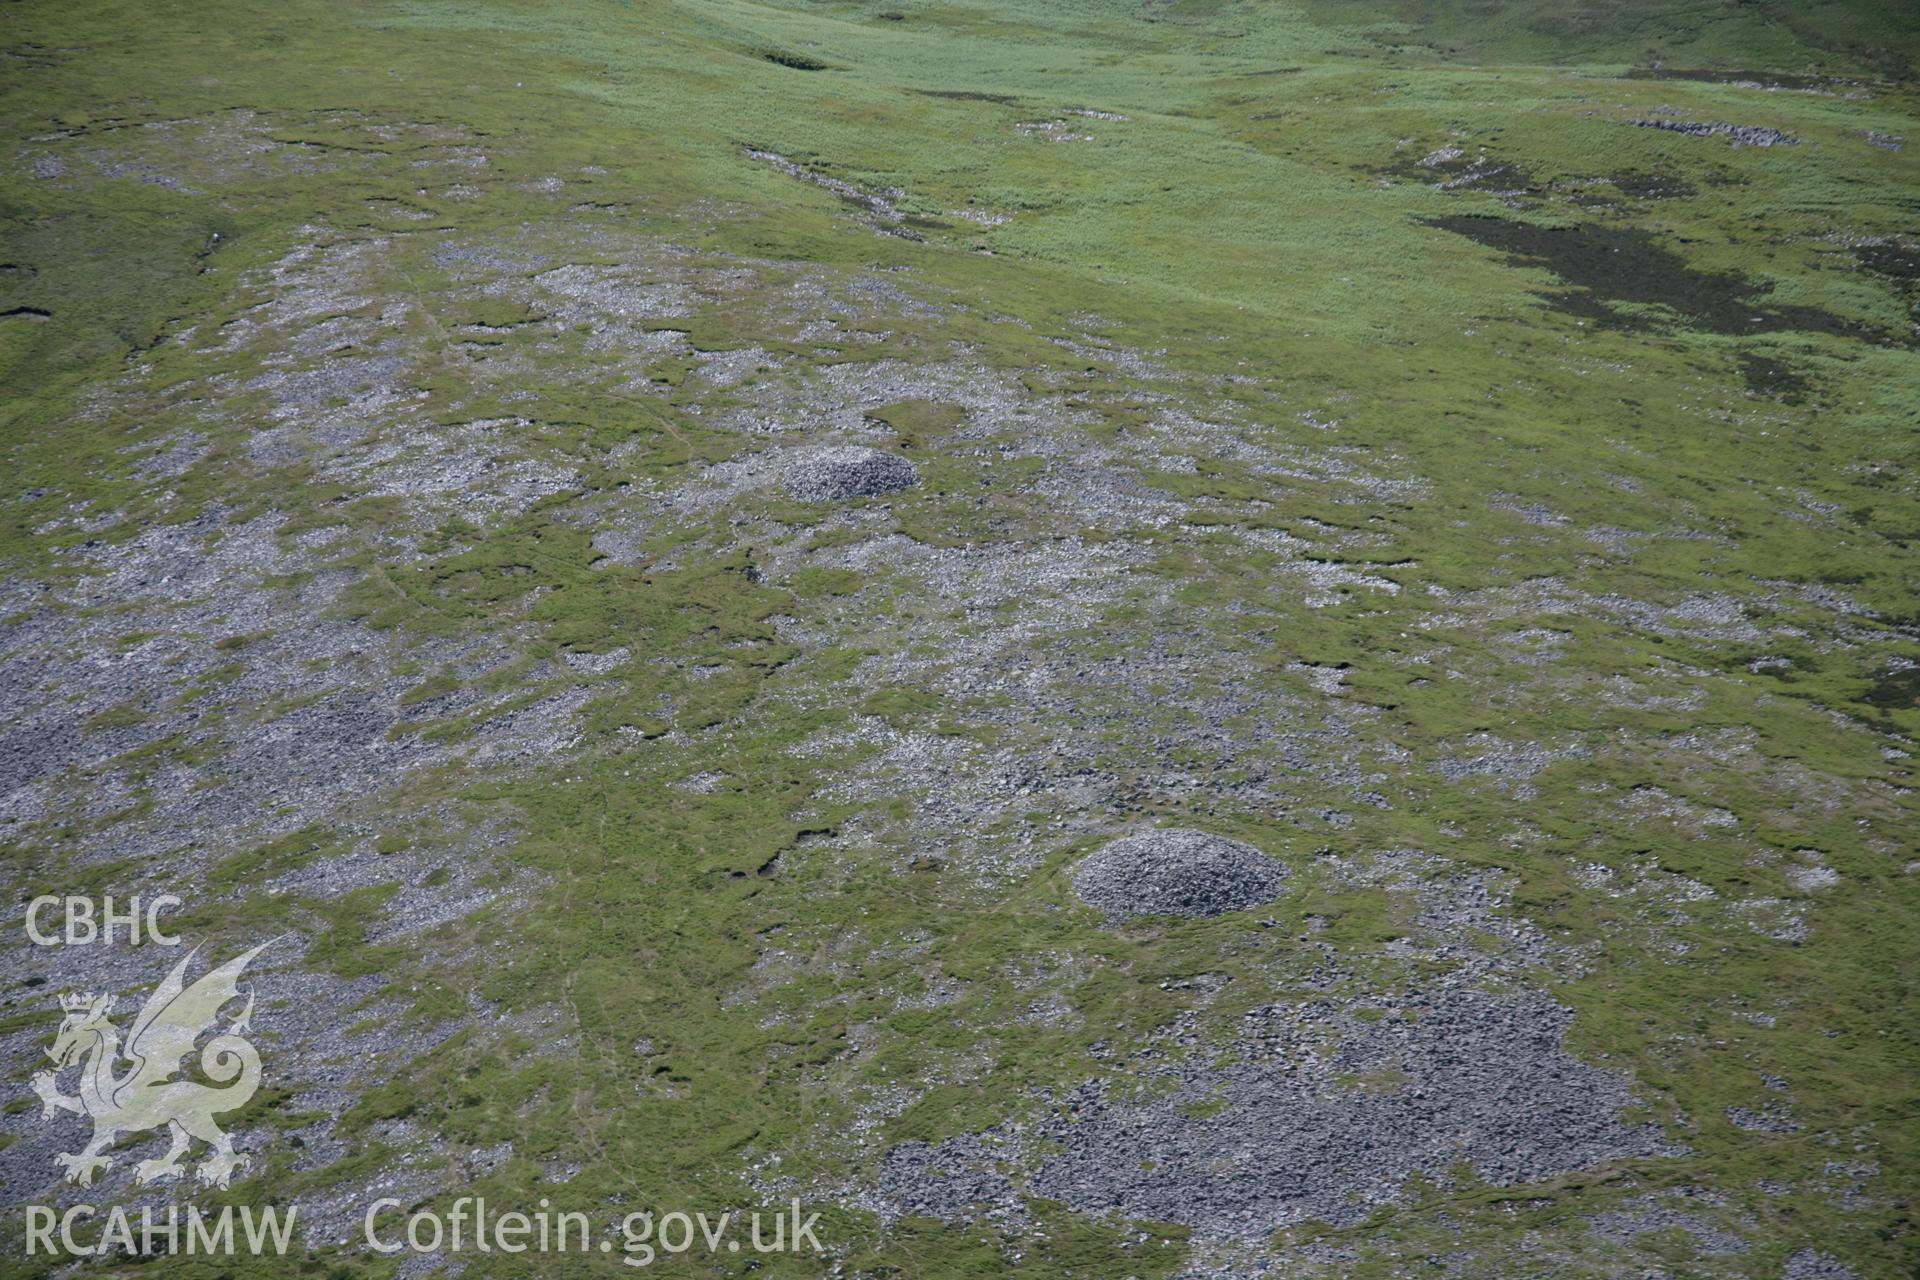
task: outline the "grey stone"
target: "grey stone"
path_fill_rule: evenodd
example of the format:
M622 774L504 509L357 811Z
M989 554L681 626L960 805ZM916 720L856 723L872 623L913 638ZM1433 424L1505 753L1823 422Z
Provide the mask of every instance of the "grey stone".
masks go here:
M1730 137L1735 145L1770 147L1778 145L1797 145L1798 138L1773 128L1713 122L1692 122L1669 120L1641 119L1632 122L1639 127L1653 128L1703 137L1724 135Z
M1518 1186L1602 1166L1613 1160L1680 1153L1664 1143L1656 1126L1625 1122L1620 1114L1633 1101L1625 1076L1573 1059L1563 1043L1573 1012L1542 996L1461 989L1409 995L1385 1017L1372 1023L1331 1005L1276 1004L1249 1013L1239 1048L1246 1056L1223 1067L1179 1058L1147 1068L1169 1091L1146 1102L1132 1101L1106 1080L1091 1082L1040 1118L1032 1135L1043 1155L1027 1189L1085 1212L1186 1223L1200 1239L1260 1241L1282 1228L1315 1218L1337 1227L1358 1224L1377 1206L1399 1201L1414 1173L1441 1180L1462 1160L1490 1186Z
M781 478L782 485L791 496L806 502L833 502L897 491L917 485L920 479L916 468L907 459L863 446L836 446L809 453L787 467Z
M1149 914L1206 917L1265 904L1281 893L1287 873L1283 865L1247 844L1196 830L1172 829L1150 831L1117 840L1085 859L1074 874L1075 891L1085 902L1106 912L1111 920Z
M1853 1269L1831 1255L1811 1249L1800 1249L1790 1256L1782 1274L1784 1280L1855 1280L1857 1274Z

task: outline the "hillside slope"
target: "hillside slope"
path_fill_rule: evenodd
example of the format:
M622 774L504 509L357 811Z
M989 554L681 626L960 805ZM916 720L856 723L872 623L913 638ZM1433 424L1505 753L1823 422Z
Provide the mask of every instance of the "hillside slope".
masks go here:
M105 991L128 1018L179 957L153 948L15 945L4 1000L4 1274L52 1274L22 1234L31 1205L298 1205L293 1255L162 1258L166 1276L526 1276L528 1257L447 1247L382 1256L363 1239L368 1205L669 1213L806 1207L823 1247L775 1258L698 1243L658 1264L681 1275L1898 1277L1914 1270L1916 873L1912 780L1920 691L1915 423L1920 410L1920 40L1909 5L1041 2L435 1L11 7L0 263L0 836L11 897L178 895L170 924L212 964L274 940L250 978L265 1087L224 1122L250 1163L226 1190L134 1181L165 1139L126 1137L90 1187L61 1181L88 1128L33 1097L69 992ZM628 1275L637 1256L618 1232L538 1258L537 1275Z

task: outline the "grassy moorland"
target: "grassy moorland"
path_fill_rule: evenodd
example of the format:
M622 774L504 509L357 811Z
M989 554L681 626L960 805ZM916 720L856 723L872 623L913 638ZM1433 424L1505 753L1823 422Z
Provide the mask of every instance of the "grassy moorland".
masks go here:
M1920 699L1915 423L1920 420L1920 32L1903 4L1135 3L295 3L9 7L0 198L0 566L0 832L10 893L179 893L181 931L223 957L281 934L255 982L268 1085L232 1126L254 1165L214 1202L299 1204L304 1254L90 1264L179 1277L414 1274L356 1244L373 1198L625 1211L808 1204L830 1256L663 1256L670 1274L909 1276L1900 1276L1914 1271L1916 872L1911 784ZM51 1163L83 1130L42 1118L26 1084L68 989L141 993L165 968L137 951L22 952L5 983L7 1274L53 1274L17 1248L19 1205L79 1201ZM1270 908L1109 922L1075 896L1075 863L1114 836L1159 825L1229 835L1283 862L1289 888ZM779 482L793 456L850 441L906 457L920 484L844 503L801 502ZM538 1275L627 1275L619 1252L542 1256ZM143 1204L135 1138L90 1199ZM465 1277L528 1275L524 1258L464 1253Z

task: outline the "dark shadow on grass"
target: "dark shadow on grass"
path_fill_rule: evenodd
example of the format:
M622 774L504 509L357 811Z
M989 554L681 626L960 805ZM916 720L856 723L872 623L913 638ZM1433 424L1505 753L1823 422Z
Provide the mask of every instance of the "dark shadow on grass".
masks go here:
M1665 307L1692 328L1723 334L1738 335L1797 330L1870 340L1886 336L1867 326L1816 307L1766 302L1771 285L1734 272L1710 272L1693 269L1682 255L1660 246L1647 231L1591 225L1548 227L1483 215L1458 215L1426 219L1426 223L1506 254L1515 263L1548 269L1572 287L1540 296L1559 310L1611 328L1650 331L1660 327L1646 317L1618 310L1620 304Z

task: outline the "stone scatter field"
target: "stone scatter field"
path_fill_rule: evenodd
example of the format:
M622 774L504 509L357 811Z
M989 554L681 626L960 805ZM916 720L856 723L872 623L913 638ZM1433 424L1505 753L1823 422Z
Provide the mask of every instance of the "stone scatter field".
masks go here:
M142 1175L167 1138L125 1134L86 1186L62 1175L92 1130L35 1094L72 995L99 992L123 1029L186 948L40 945L15 928L0 981L0 1277L68 1274L22 1244L30 1206L297 1205L290 1253L138 1262L190 1278L629 1275L619 1235L575 1255L367 1248L366 1206L564 1208L610 1224L635 1211L818 1210L819 1252L692 1247L675 1274L871 1277L1895 1277L1920 1265L1912 980L1920 965L1914 769L1920 698L1915 422L1920 422L1917 31L1897 6L1741 7L1702 25L1640 0L1568 17L1513 3L1419 14L1385 2L861 6L844 0L540 7L296 2L288 9L14 6L0 154L0 846L16 925L38 895L180 899L164 920L209 967L267 943L245 978L262 1087L222 1120L243 1163L226 1189Z

